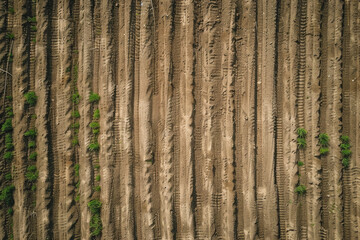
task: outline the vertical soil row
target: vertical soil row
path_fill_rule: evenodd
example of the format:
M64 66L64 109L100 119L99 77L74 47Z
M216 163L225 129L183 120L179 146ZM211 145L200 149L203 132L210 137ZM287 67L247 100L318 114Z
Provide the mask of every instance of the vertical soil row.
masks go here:
M221 46L221 70L220 76L222 81L219 89L221 94L221 99L217 100L222 103L218 112L221 114L220 123L221 155L219 158L219 172L217 182L218 180L218 191L221 196L220 202L219 203L220 207L218 223L219 229L216 236L220 239L231 239L236 238L235 225L235 213L234 209L235 201L235 186L234 182L235 178L234 157L234 83L237 69L235 63L235 49L236 17L237 11L235 1L228 0L222 2L221 11L222 33L220 38Z
M257 146L256 165L257 200L258 222L258 233L260 238L270 237L271 238L277 238L279 233L277 205L277 191L275 183L275 171L276 167L275 154L275 99L276 93L274 88L276 75L275 73L276 27L277 1L257 1L257 22L258 26L257 37L258 42L257 53L257 107Z
M113 216L112 211L113 178L114 154L114 145L120 143L114 142L113 133L114 130L115 94L116 87L115 82L116 73L114 68L115 64L115 56L113 40L114 8L115 7L113 1L107 0L109 1L101 1L100 8L101 36L100 49L99 78L98 86L99 90L99 94L101 98L99 103L100 117L100 133L99 137L100 151L99 155L100 175L100 181L101 191L100 200L102 204L101 213L101 218L103 227L102 236L103 239L114 239L114 227L112 219Z
M91 106L88 100L90 95L93 77L93 50L94 46L93 42L94 38L92 15L92 1L88 0L80 0L80 10L78 36L79 65L78 84L78 88L80 96L79 112L81 117L80 121L79 138L79 159L80 191L80 200L79 198L80 205L81 221L80 225L81 231L81 238L90 239L90 229L89 227L91 214L87 205L89 202L92 195L93 182L92 181L92 162L91 155L88 149L88 147L91 142L91 130L89 126L92 117Z
M27 23L28 11L28 2L24 0L14 1L14 24L13 28L14 40L14 49L13 53L14 57L13 66L13 80L12 84L13 108L16 114L13 120L14 161L13 159L14 167L12 173L14 181L15 190L14 197L15 201L14 210L14 220L17 224L14 230L14 239L26 239L30 237L29 226L30 209L28 205L28 193L26 187L25 173L27 165L27 157L26 144L24 140L24 134L28 129L27 109L25 105L24 93L29 89L29 28Z
M116 94L116 102L115 121L119 119L118 127L114 122L115 134L115 140L119 139L119 162L115 161L115 172L119 173L114 181L114 188L115 220L119 227L115 228L116 236L121 236L121 239L134 239L136 233L134 208L134 190L133 186L134 182L134 177L133 173L134 165L134 140L133 136L134 122L134 87L135 67L136 13L135 8L136 0L123 2L119 4L119 24L124 27L119 28L119 41L118 45L119 51L118 68L119 76L116 80L117 87Z
M358 121L359 117L359 96L360 86L358 81L360 68L359 59L359 54L360 50L359 46L360 36L360 28L359 21L360 13L357 2L353 1L346 1L344 8L344 46L343 83L343 112L342 116L343 126L343 135L349 136L350 140L352 154L350 157L350 166L343 169L344 208L343 212L344 220L344 239L354 239L359 237L359 231L357 230L359 226L359 212L358 201L359 191L358 187L359 181L356 175L359 174L359 154L360 152L357 146L360 140L359 135Z
M323 37L322 46L322 52L321 67L322 71L321 80L321 93L320 126L321 132L329 134L330 139L329 146L330 154L321 157L322 167L322 232L322 236L332 239L340 239L343 235L343 227L342 223L343 219L342 210L342 183L341 178L342 168L341 157L339 149L340 142L341 118L341 93L341 78L342 54L341 50L342 46L342 22L343 6L341 1L333 1L325 3L323 15L322 35Z
M179 210L178 205L179 202L178 195L174 196L174 192L179 191L178 185L174 183L174 173L179 171L179 165L174 165L174 123L174 119L172 114L176 109L173 110L173 87L172 82L176 75L178 76L176 68L177 64L177 59L173 58L174 64L174 68L171 53L173 45L173 41L174 21L177 22L178 18L176 14L173 16L175 6L173 1L159 2L158 25L158 42L157 53L158 65L157 78L163 79L163 85L156 82L153 101L158 107L154 108L152 117L154 124L156 143L155 163L156 169L156 180L155 184L158 185L157 191L159 195L157 219L156 224L160 230L156 233L157 237L161 237L170 239L174 239L174 217L173 212ZM179 38L175 32L174 36ZM175 31L177 26L175 22ZM180 57L179 53L176 57ZM179 5L182 3L179 1ZM152 27L155 28L154 24Z
M49 108L50 104L49 99L50 76L49 61L50 39L49 26L50 16L46 10L52 7L49 1L42 1L37 3L36 14L36 26L37 30L36 34L35 57L35 87L38 98L38 107L34 110L37 117L35 127L40 134L37 137L38 155L37 166L39 173L39 178L37 184L36 198L37 202L36 209L37 207L37 238L42 239L51 238L50 220L51 194L51 187L50 156L51 158L49 144L51 140L50 134L48 130L49 123L48 119L49 115Z
M256 26L257 10L256 1L236 1L236 7L237 11L236 16L236 33L235 37L236 43L236 79L234 83L234 123L235 121L234 134L235 142L234 144L235 150L234 154L235 158L235 182L236 198L235 202L237 207L236 212L235 226L236 238L243 239L245 238L254 239L257 233L256 183L256 124L257 120L256 103L256 86L257 68L256 64L257 54L257 43Z
M296 106L296 82L298 77L298 73L297 69L299 60L298 52L299 30L299 15L298 0L291 2L282 2L279 8L278 14L280 15L279 24L278 56L277 60L278 62L277 85L276 89L277 93L277 119L276 126L277 130L276 149L276 176L279 193L278 205L279 209L280 235L280 239L298 239L300 235L298 228L299 223L297 208L303 209L305 202L303 197L299 198L296 196L295 187L300 183L297 175L301 173L305 175L305 171L300 171L297 165L296 124L296 120L298 116L296 110L298 110L292 106ZM300 160L304 163L304 158Z

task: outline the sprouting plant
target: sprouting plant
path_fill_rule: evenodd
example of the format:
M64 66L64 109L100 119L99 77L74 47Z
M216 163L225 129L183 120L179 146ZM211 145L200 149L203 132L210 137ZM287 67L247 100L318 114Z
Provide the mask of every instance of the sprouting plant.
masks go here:
M94 111L93 118L94 120L98 120L100 117L100 113L99 109L97 109Z
M78 193L76 197L75 196L75 201L77 201L77 203L80 199L80 195Z
M6 143L5 145L5 149L8 151L12 151L14 148L14 147L13 143Z
M13 208L9 207L11 208L8 208L7 213L12 216L14 211L13 212Z
M9 107L5 108L5 110L7 119L8 118L12 118L14 115L13 111L11 110L13 110L12 107Z
M341 141L346 144L349 144L350 138L349 140L349 136L344 135L343 134L340 138Z
M305 138L307 133L307 131L306 130L302 128L298 128L297 131L298 137L301 138Z
M28 17L27 20L29 23L36 23L36 17Z
M92 151L99 151L100 145L99 147L99 143L95 142L93 143L91 143L88 147L89 150Z
M13 99L13 97L11 96L6 96L6 99L11 102Z
M91 200L88 204L88 208L89 207L91 213L94 214L99 214L102 206L102 204L99 200L95 199Z
M90 226L91 236L97 236L101 234L102 230L102 224L101 219L99 214L95 214L91 217L90 222Z
M5 179L9 181L12 180L12 176L11 173L7 173L5 176Z
M77 123L74 123L70 126L74 129L76 129L80 128L80 126L79 122L75 122Z
M14 8L12 7L11 6L8 10L9 13L13 15L15 12Z
M325 133L321 133L319 136L319 142L322 147L326 147L329 146L329 136Z
M37 27L35 26L31 26L30 30L31 28L31 32L32 31L36 32L37 31Z
M36 92L30 91L24 94L24 95L26 102L29 106L34 106L36 105L37 99L38 98L35 93Z
M32 114L31 117L33 119L37 119L37 115L36 114Z
M37 169L35 165L32 165L28 167L25 176L27 179L28 180L31 182L32 182L36 181L38 177L38 173Z
M12 120L11 118L7 118L1 128L1 131L7 133L7 132L11 132L13 129L12 124Z
M98 164L93 167L98 170L100 169L100 164L99 166Z
M31 189L34 193L36 190L36 184L33 184L31 188Z
M97 122L92 122L88 125L93 129L98 129L100 126L101 125Z
M352 151L348 149L345 149L341 151L341 153L343 156L344 157L349 157L351 155Z
M80 118L80 114L78 110L76 110L72 112L72 117L75 118Z
M297 165L300 167L304 165L304 162L300 161L298 161Z
M37 131L34 127L34 129L31 129L25 132L24 136L32 138L35 138L37 135Z
M29 141L28 144L28 148L35 148L36 146L36 142L34 141Z
M329 148L325 147L321 147L320 150L320 155L322 155L323 156L328 154L329 152Z
M341 145L340 143L340 148L344 150L347 149L351 148L350 147L350 144L348 143L342 143Z
M300 185L295 188L295 192L300 195L302 195L306 193L306 186L302 185Z
M10 32L6 34L6 38L10 39L8 40L13 40L14 38L14 34Z
M97 180L95 181L100 181L100 175L97 175L95 179Z
M101 187L99 186L97 186L93 189L97 192L100 192L101 191Z
M79 171L80 165L79 164L75 164L74 168L75 174L75 176L79 176Z
M29 155L29 159L32 160L36 160L37 156L37 152L33 152Z
M95 103L99 102L100 98L100 96L99 95L95 93L91 93L89 97L89 102L91 103Z
M5 136L5 143L12 143L13 142L12 137L13 136L9 133L8 132Z
M4 157L4 160L11 161L13 158L13 152L5 152L4 155L3 159Z
M100 130L101 129L92 129L92 133L95 135L99 134Z
M349 158L343 158L342 161L343 166L346 168L349 166Z
M77 189L80 187L80 182L78 181L75 186Z
M77 136L73 136L72 143L73 146L75 146L79 144L79 141Z
M8 185L10 186L6 186L1 192L0 197L0 201L3 201L6 205L11 207L14 204L13 193L15 189L14 185Z
M74 92L76 93L72 94L72 102L75 104L79 104L80 100L80 96L78 92Z
M306 142L305 138L297 138L297 144L299 148L305 148L306 146Z

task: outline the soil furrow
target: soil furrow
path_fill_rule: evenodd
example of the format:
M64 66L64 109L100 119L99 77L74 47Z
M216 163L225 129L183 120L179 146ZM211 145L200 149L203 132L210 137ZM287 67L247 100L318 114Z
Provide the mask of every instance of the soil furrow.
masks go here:
M235 172L236 176L235 180L236 200L237 207L236 216L236 237L242 239L254 239L257 231L257 216L255 196L256 169L255 154L256 149L255 138L256 113L254 107L256 100L256 1L242 1L237 3L237 26L235 39L236 41L236 79L234 87L234 101L235 105L234 110L235 130L234 128L235 148Z
M268 238L278 238L278 216L277 212L276 189L274 176L275 162L274 156L275 146L275 127L274 104L275 91L274 87L275 75L275 40L276 30L275 26L277 10L276 1L258 1L258 34L258 46L257 65L258 69L257 84L257 111L258 115L257 120L257 174L257 197L259 229L259 239Z

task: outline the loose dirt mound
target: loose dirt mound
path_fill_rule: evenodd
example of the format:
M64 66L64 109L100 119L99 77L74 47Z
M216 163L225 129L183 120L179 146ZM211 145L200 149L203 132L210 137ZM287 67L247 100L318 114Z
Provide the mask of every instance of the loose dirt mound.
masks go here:
M359 179L360 149L360 85L358 80L360 71L360 4L357 0L343 1L298 0L288 1L264 0L51 0L5 0L0 3L0 111L2 133L0 137L0 239L155 239L360 239Z

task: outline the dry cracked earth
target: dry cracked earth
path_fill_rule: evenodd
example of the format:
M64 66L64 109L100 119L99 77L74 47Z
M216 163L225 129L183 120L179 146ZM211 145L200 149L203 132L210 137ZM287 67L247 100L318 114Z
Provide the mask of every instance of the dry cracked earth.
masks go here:
M0 0L0 174L0 239L180 239L360 239L360 2L355 0L98 0Z

